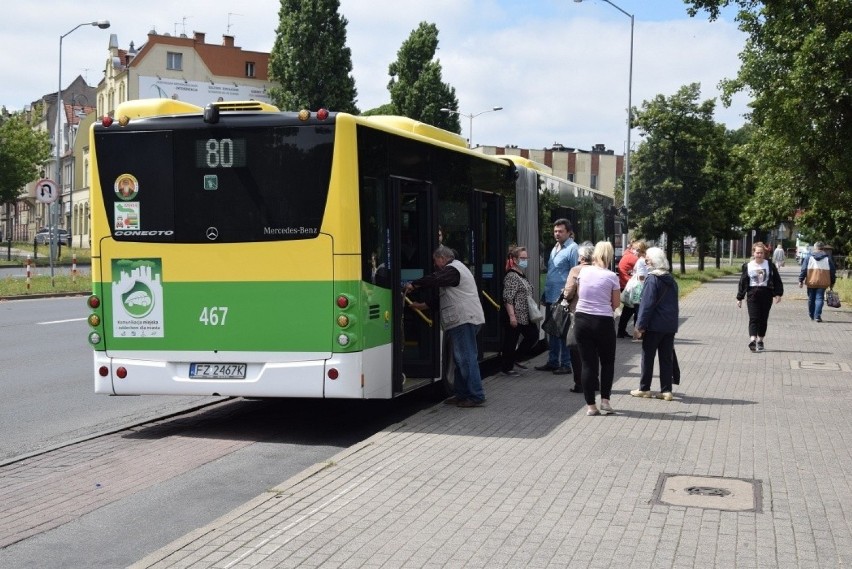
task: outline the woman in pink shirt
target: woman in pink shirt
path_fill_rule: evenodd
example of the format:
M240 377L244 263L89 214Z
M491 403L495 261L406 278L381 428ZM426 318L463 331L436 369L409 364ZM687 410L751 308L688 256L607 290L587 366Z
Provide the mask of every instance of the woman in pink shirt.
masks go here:
M592 265L584 269L579 276L579 295L575 315L575 336L582 363L582 382L585 400L588 406L587 416L615 413L609 403L614 374L616 335L613 319L613 312L620 304L620 289L618 276L607 267L612 266L614 254L612 244L602 240L596 244L592 258ZM600 385L601 398L600 411L596 405L596 387Z

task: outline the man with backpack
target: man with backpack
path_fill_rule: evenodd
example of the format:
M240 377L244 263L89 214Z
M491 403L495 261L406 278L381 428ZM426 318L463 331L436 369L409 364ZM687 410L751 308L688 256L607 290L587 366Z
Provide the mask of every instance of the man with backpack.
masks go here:
M818 241L813 246L813 251L804 258L801 267L799 278L799 287L807 286L808 302L808 311L810 319L822 323L821 315L825 297L825 292L827 288L833 289L835 283L836 273L835 265L831 255L823 251L823 243Z

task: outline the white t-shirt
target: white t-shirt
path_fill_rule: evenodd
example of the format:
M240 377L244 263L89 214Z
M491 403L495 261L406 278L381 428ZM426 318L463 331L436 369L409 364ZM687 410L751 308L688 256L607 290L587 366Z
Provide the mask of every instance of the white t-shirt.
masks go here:
M747 268L749 279L749 283L751 287L764 287L768 286L769 274L769 263L765 260L759 264L752 259L748 264Z

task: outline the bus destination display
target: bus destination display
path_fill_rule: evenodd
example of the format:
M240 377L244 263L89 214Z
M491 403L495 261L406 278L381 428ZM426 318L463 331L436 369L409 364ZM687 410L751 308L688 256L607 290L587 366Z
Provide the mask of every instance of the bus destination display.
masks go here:
M195 164L197 168L235 168L246 167L246 140L241 138L225 138L219 139L212 138L195 141Z

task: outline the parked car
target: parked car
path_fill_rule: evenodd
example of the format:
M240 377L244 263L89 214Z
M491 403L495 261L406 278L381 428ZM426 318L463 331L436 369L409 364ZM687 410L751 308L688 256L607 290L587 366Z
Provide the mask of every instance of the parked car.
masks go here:
M35 244L45 245L50 243L51 237L51 231L47 228L42 228L35 235ZM61 245L69 246L71 237L68 231L64 229L56 229L58 241Z

